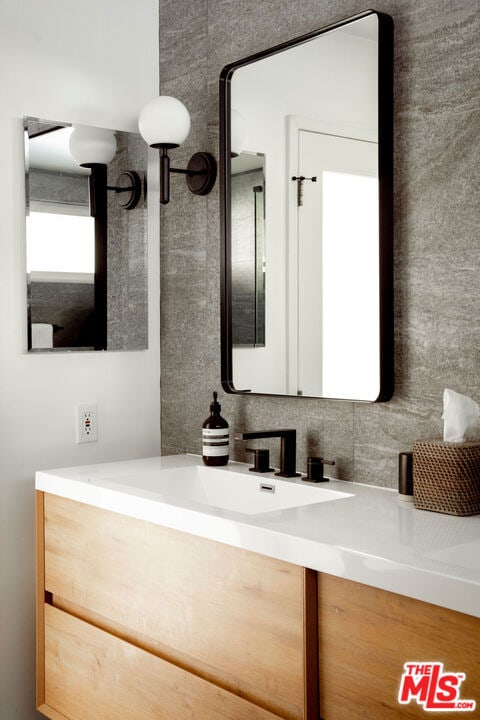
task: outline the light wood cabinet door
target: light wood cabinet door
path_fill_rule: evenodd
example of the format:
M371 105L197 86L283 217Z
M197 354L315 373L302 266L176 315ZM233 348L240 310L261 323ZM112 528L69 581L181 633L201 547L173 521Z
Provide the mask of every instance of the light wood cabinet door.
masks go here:
M44 494L44 587L50 604L160 657L287 720L316 720L318 691L316 663L312 656L311 643L316 634L316 574L274 559L55 496ZM311 607L305 617L304 605ZM306 676L316 680L307 684Z
M407 704L399 704L397 700L405 662L427 663L443 662L445 672L466 673L466 678L460 688L461 698L476 701L478 713L480 706L480 619L455 612L409 598L325 574L319 574L318 580L320 711L323 720L391 720L426 717L431 714L413 699ZM443 719L473 716L471 712L441 711L432 715L440 715Z
M104 720L226 720L279 720L273 714L145 651L47 604L45 608L45 704L40 710L54 718L64 717L70 720L84 720L89 717Z

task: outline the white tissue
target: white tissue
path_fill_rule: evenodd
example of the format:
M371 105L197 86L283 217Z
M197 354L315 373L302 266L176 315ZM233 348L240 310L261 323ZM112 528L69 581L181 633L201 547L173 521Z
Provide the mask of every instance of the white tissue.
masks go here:
M456 392L450 389L445 389L443 396L443 406L444 408L442 418L444 422L443 440L446 442L462 442L466 432L472 425L480 415L480 409L478 404L472 399Z

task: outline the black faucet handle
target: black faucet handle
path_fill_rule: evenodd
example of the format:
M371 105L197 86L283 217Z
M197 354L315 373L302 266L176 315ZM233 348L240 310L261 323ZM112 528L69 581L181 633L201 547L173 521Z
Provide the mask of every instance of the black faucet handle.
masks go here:
M273 472L274 468L269 467L269 454L270 454L268 449L246 448L246 452L253 453L254 457L254 466L248 471L262 473L269 472Z
M308 457L307 462L307 476L303 480L317 483L318 482L325 482L330 479L324 477L324 465L335 465L335 461L327 460L322 457Z

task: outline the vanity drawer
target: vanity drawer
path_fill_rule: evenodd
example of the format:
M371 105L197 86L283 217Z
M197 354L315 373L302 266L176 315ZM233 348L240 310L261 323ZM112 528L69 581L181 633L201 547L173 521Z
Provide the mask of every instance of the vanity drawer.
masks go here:
M345 579L319 573L318 590L321 716L326 720L362 720L366 718L379 718L383 720L420 719L430 715L441 716L442 720L462 716L461 712L444 710L429 713L413 698L409 704L401 705L397 701L405 662L420 664L442 663L446 673L465 673L466 677L461 685L460 699L473 700L480 707L480 619ZM463 716L470 717L475 713L465 712Z
M276 720L276 716L160 658L49 605L45 605L45 704L39 709L51 717L58 718L64 716L70 720L84 720L88 718L101 718L105 720L223 720Z
M55 496L46 494L44 498L45 528L45 590L52 594L53 604L105 629L150 649L154 648L165 658L179 664L235 693L289 720L299 720L304 716L303 617L303 572L301 568L260 555Z

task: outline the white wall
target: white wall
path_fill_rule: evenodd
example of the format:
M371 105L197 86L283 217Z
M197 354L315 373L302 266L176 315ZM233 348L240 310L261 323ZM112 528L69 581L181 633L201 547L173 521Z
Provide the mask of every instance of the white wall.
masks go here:
M28 115L135 131L137 113L144 102L158 93L158 0L142 0L141 4L123 0L2 0L0 7L0 143L2 162L0 191L0 587L0 717L4 720L25 720L40 717L34 709L34 473L36 469L159 454L159 261L157 188L153 188L155 173L150 169L149 228L149 351L120 353L25 354L24 199L22 116ZM77 446L74 431L74 405L85 401L98 403L99 441Z

